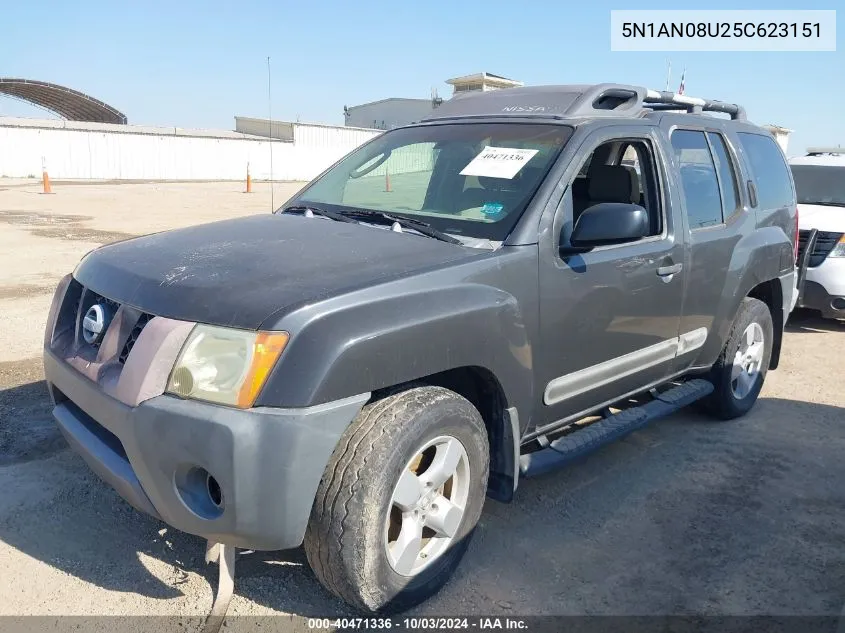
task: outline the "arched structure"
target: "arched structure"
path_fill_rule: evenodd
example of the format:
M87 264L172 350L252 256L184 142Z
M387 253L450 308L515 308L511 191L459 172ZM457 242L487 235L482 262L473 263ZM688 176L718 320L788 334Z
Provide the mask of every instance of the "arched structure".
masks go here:
M6 95L20 99L49 110L68 120L118 124L127 124L127 118L123 113L99 100L72 89L55 84L40 81L16 78L8 78L0 77L0 95Z

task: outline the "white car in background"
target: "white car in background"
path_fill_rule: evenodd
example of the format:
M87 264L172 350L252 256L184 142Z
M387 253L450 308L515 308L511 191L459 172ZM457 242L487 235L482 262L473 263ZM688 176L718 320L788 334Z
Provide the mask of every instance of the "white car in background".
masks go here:
M845 148L810 148L806 156L793 158L789 161L796 187L799 215L799 290L797 306L817 310L826 318L845 318Z

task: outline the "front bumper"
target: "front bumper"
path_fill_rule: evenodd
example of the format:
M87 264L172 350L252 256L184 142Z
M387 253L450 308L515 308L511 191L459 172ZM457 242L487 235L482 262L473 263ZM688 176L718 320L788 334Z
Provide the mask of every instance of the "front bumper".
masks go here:
M825 286L818 282L807 279L804 282L800 298L799 306L820 311L824 318L845 318L845 292L841 295L834 295L829 293Z
M819 265L812 267L807 266L806 271L800 282L798 306L820 311L825 318L845 318L845 258L828 256Z
M325 467L343 432L367 401L369 394L303 409L259 408L244 410L159 395L131 407L113 397L46 347L44 355L45 377L55 405L53 415L72 447L85 459L91 468L134 507L160 519L180 530L206 538L244 548L263 550L287 549L302 543L313 500ZM216 504L208 492L207 472L216 480L222 493L222 503Z

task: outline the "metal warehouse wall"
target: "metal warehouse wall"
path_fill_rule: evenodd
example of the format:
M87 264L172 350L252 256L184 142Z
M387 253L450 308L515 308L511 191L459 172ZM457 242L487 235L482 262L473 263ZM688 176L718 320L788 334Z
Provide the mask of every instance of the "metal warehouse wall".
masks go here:
M82 123L50 120L0 118L0 176L16 177L39 176L44 157L51 178L60 179L240 180L244 178L248 162L253 179L267 179L270 175L270 152L273 151L273 178L277 180L309 180L338 159L379 132L294 123L294 142L261 139L234 132Z
M432 112L432 103L430 99L413 99L392 98L348 108L349 115L346 119L346 125L368 128L390 129L418 121Z

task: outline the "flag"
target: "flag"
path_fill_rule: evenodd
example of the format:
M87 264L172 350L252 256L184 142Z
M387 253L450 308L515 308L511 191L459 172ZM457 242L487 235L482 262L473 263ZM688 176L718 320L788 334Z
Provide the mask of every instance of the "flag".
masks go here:
M685 77L686 69L684 68L682 75L678 92L679 95L683 95L685 90Z

